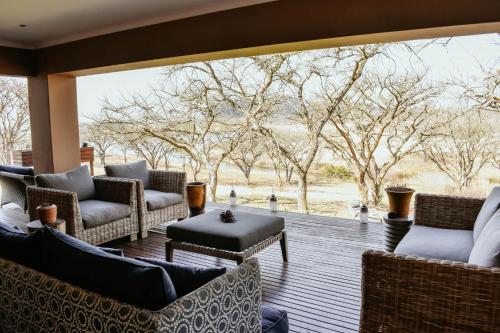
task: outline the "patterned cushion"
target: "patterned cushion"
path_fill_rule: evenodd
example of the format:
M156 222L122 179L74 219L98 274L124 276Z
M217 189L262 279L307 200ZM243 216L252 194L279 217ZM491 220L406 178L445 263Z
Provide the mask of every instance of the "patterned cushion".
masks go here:
M478 239L482 231L491 217L497 210L500 206L500 186L495 186L483 204L481 209L476 219L473 230L473 236L475 243Z
M111 223L130 216L130 206L111 202L95 200L85 200L79 202L80 211L85 229L88 229Z
M138 161L138 162L126 164L116 165L106 165L105 170L106 176L110 177L114 177L132 179L137 179L142 180L145 189L151 188L150 187L149 173L148 171L146 161Z
M473 248L469 259L469 263L488 267L500 267L500 208L489 220L480 235Z
M79 201L86 200L94 198L96 194L93 180L87 166L81 166L65 173L51 174L45 174L37 175L35 179L37 185L41 187L61 190L73 192L76 192Z
M205 268L181 265L154 259L137 257L136 259L142 261L155 265L157 265L165 269L171 279L176 291L177 297L182 297L206 284L215 278L226 273L226 268Z
M167 273L160 267L128 258L121 258L103 251L77 239L47 227L43 229L42 246L42 271L49 275L105 296L146 309L155 310L161 309L176 299L175 289Z
M289 333L289 324L287 315L286 311L276 309L272 307L262 305L262 333Z
M7 259L11 260L28 267L35 268L40 267L41 257L40 253L41 243L41 234L37 232L37 233L30 235L27 234L13 226L6 224L0 222L0 256Z
M152 211L168 207L177 204L182 203L183 198L181 194L173 193L169 193L153 190L144 190L144 196L146 203L148 211Z

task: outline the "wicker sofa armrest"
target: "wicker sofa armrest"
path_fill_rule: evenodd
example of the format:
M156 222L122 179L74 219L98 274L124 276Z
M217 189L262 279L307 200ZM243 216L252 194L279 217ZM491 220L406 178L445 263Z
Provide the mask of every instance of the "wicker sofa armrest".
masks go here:
M439 228L452 229L464 229L471 230L482 206L484 199L441 195L419 194L415 196L415 225L419 225Z
M33 186L35 183L35 177L30 175L23 175L6 172L0 171L0 175L3 177L11 178L12 179L16 179L26 184L26 186Z
M181 194L185 197L186 176L185 172L170 171L160 170L149 170L150 184L152 189L164 192L176 193Z
M161 332L187 332L189 327L195 328L195 332L261 332L261 287L259 263L256 258L251 258L231 271L213 280L202 287L176 301L161 310Z
M96 193L96 197L98 200L111 202L123 204L131 206L135 206L137 198L136 195L136 181L131 179L118 178L106 177L93 177Z
M54 189L29 186L27 189L28 210L30 221L38 219L36 208L43 203L49 203L57 205L57 216L65 220L66 226L66 232L71 235L77 235L84 232L84 230L79 208L77 196L75 192L66 191Z
M179 300L159 311L152 311L135 307L94 293L54 278L0 257L0 312L0 327L9 332L89 332L98 330L102 332L133 332L140 333L173 332L260 332L261 322L261 299L259 266L256 259L252 259ZM35 294L37 302L32 301Z
M362 296L362 307L360 325L360 332L497 332L500 325L500 269L481 267L462 263L397 255L390 253L370 250L363 253Z

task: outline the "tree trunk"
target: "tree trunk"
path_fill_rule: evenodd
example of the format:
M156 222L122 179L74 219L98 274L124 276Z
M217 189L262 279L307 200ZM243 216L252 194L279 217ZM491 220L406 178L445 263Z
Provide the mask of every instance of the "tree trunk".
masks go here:
M216 197L218 182L218 170L213 170L209 169L209 184L210 194L210 198L212 202L216 202Z
M125 150L123 153L124 163L125 163L129 162L127 160L127 153Z
M373 180L370 182L371 196L371 203L376 206L380 205L382 201L382 180L378 180L374 181Z
M368 186L366 182L365 175L366 174L362 173L357 177L357 184L359 192L360 192L362 203L367 204L369 200L368 193Z
M100 161L102 166L104 166L106 163L105 159L106 157L105 153L100 153L102 154L99 154Z
M247 185L250 185L250 178L251 168L249 168L245 170L244 175L245 176Z
M297 187L298 203L298 208L301 213L305 213L308 214L307 197L307 173L298 173L298 183Z

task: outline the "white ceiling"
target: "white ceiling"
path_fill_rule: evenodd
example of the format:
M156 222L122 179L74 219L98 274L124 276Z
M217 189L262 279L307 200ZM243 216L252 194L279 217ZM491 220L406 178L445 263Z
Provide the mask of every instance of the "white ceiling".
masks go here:
M39 48L104 34L193 16L266 2L272 0L0 0L0 45L6 46L30 48ZM27 27L20 27L23 23Z

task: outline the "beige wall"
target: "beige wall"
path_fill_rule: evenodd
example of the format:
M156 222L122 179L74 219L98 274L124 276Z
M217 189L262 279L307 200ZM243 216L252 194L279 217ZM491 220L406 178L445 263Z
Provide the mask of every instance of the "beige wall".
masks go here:
M80 165L79 136L77 102L76 77L61 75L39 75L28 79L32 144L34 166L36 173L55 173L69 170Z

